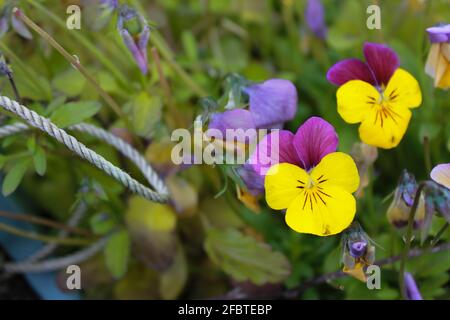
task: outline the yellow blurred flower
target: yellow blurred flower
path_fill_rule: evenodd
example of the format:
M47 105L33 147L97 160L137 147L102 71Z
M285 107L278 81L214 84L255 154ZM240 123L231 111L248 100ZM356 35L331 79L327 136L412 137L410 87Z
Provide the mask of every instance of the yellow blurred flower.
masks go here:
M432 42L426 63L425 72L434 79L434 86L439 88L446 89L450 88L450 25L445 25L443 26L438 26L427 29L430 40Z

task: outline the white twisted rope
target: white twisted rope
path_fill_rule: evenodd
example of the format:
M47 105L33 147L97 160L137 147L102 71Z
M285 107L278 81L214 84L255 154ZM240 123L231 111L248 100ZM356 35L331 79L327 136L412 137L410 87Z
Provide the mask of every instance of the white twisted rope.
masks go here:
M49 120L15 101L5 96L0 96L0 106L9 111L19 116L30 125L43 131L54 138L72 151L121 183L133 192L140 195L149 200L162 203L168 202L169 193L165 184L158 176L146 160L130 145L123 140L102 129L89 124L80 124L69 127L68 129L87 133L107 143L115 148L137 166L143 174L149 183L156 191L151 190L134 179L128 174L108 161L100 155L88 148L74 137L70 135L58 127ZM16 134L31 129L25 124L17 123L12 125L8 125L0 127L0 138Z
M6 263L3 267L4 271L8 273L35 273L52 271L59 270L65 268L70 265L74 264L78 264L85 261L96 254L102 250L108 241L108 237L105 237L92 244L88 247L73 254L62 257L47 260L43 261L25 261L18 263Z

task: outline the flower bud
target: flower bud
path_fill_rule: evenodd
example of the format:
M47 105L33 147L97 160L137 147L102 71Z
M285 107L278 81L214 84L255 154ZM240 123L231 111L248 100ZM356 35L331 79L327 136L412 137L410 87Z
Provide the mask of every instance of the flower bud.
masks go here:
M409 217L418 186L414 176L405 170L402 175L395 191L394 199L393 200L387 211L387 217L390 223L397 228L402 228L407 226ZM417 229L421 228L425 214L425 200L423 194L421 194L415 215L413 227Z

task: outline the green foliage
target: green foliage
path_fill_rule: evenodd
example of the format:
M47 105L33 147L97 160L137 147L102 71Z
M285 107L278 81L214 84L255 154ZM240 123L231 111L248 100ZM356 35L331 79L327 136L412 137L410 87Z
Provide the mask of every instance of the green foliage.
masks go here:
M297 115L283 127L293 132L310 116L321 116L334 126L339 136L339 151L349 152L359 139L357 125L345 124L336 109L336 88L326 80L326 72L337 61L348 58L363 58L362 46L365 41L386 43L398 52L401 67L410 72L419 81L423 97L422 107L415 109L405 136L397 149L378 150L378 159L368 172L369 184L357 200L357 219L368 234L377 244L376 260L398 255L404 247L404 230L396 230L387 222L385 197L395 189L400 172L406 168L420 180L430 178L425 163L423 138L428 137L432 165L448 162L450 149L449 92L434 88L433 81L423 70L430 45L424 29L440 22L450 22L449 1L379 1L382 11L382 30L369 30L366 26L368 0L323 1L328 31L326 39L318 39L310 32L304 17L305 1L240 0L220 1L175 0L125 1L143 13L153 27L148 48L148 74L142 75L117 30L117 13L98 12L92 1L85 1L82 30L68 31L65 25L65 1L20 1L24 12L58 41L70 54L74 54L99 85L117 104L125 116L119 116L110 109L99 91L43 39L34 32L32 41L23 39L11 30L1 37L0 49L13 73L22 103L64 128L85 121L94 123L133 144L170 186L171 202L164 206L132 195L119 183L96 168L76 158L57 142L37 130L1 139L2 194L10 196L20 185L22 201L35 205L35 214L66 223L77 204L84 200L89 210L80 225L99 236L110 236L97 272L91 274L92 286L84 289L89 297L124 298L209 298L222 295L237 285L252 283L261 292L263 283L274 283L285 288L295 288L307 281L342 268L340 235L320 238L291 231L285 224L284 213L269 210L263 195L255 200L262 210L258 215L237 200L236 185L245 191L245 184L234 166L175 166L171 160L171 132L177 128L192 129L193 120L200 114L205 121L214 113L230 107L246 107L249 99L241 90L250 83L275 78L289 79L295 84L299 97ZM312 287L300 295L301 299L399 299L398 263L381 267L382 290L368 290L365 284L351 277L345 277ZM428 299L449 299L450 261L448 252L426 254L408 261L407 270L413 274L424 297ZM81 141L141 182L146 182L134 166L111 147L83 134L76 134ZM415 239L412 247L426 249L445 221L434 217L430 234L423 245ZM6 78L1 77L2 95L15 96ZM447 229L438 244L450 241L450 233ZM160 56L159 65L151 52L154 46ZM18 120L7 114L5 125ZM63 248L68 252L79 248Z
M112 276L117 279L123 277L127 270L130 253L130 238L126 230L120 230L112 235L109 239L104 251L106 264Z
M219 230L217 229L210 229L207 234L204 246L210 258L216 263L228 274L238 281L242 281L249 280L254 283L259 285L267 283L275 283L283 280L290 274L290 265L285 256L278 252L272 250L267 244L259 243L254 239L241 233L234 229Z
M95 115L100 110L101 106L100 102L92 101L84 101L80 102L70 102L63 105L58 108L52 113L51 120L58 126L62 128L77 124Z
M28 168L29 164L29 159L21 159L12 165L12 166L6 175L3 182L2 189L2 193L4 196L8 196L16 190L24 176Z

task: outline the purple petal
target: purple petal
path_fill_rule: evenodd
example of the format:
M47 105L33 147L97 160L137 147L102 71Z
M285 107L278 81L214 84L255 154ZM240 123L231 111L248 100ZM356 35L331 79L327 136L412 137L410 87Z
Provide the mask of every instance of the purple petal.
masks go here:
M251 114L248 110L240 109L233 109L220 113L216 113L212 114L209 124L208 129L215 129L220 130L224 138L226 138L226 129L242 129L243 137L238 136L237 139L238 142L247 142L251 141L256 138L256 129L249 135L251 136L246 136L244 131L251 129L255 129L255 126L253 118ZM238 135L239 131L234 134Z
M299 128L295 134L293 144L299 158L301 167L302 166L306 171L317 165L325 155L336 151L338 143L338 137L332 125L326 121L319 117L311 117L301 126Z
M328 81L338 86L340 86L351 80L361 80L375 85L375 79L373 74L367 64L357 59L346 59L337 63L330 68L327 74Z
M297 107L297 92L293 83L287 80L279 79L270 79L260 84L256 84L245 88L245 92L249 95L249 109L253 116L255 124L257 128L272 128L273 126L293 119L296 113Z
M372 71L376 79L379 86L383 84L386 85L395 71L399 66L399 59L396 53L390 48L384 45L373 43L366 42L363 49L366 60L368 65Z
M360 258L365 252L367 247L367 242L363 241L356 241L350 245L350 250L349 250L352 257L356 258Z
M433 168L430 174L431 179L443 186L450 189L450 163L445 163L447 164L440 164Z
M305 19L308 26L315 35L319 38L323 39L326 37L327 29L325 22L325 14L323 6L320 0L309 0L306 7L305 12Z
M134 41L134 40L126 29L121 29L120 33L125 44L128 49L131 53L133 57L139 68L143 74L146 74L148 70L147 67L147 59L142 54L138 47ZM146 56L146 52L145 55Z
M261 194L264 190L264 176L259 174L253 170L252 166L248 164L243 165L237 168L237 172L244 182L249 192L256 196L257 195Z
M431 27L426 29L427 32L431 43L440 43L449 42L450 40L450 24L447 24L447 25Z
M12 14L11 19L13 29L21 36L26 39L31 40L33 37L31 33L23 22L14 14Z
M406 290L406 294L408 299L411 300L423 300L423 299L414 279L411 273L407 272L406 271L404 275L404 279Z
M292 144L294 136L290 131L284 130L277 130L279 131L272 132L265 136L258 144L248 161L256 173L264 176L268 169L273 165L280 163L285 163L285 162L298 165L299 161L298 157ZM279 144L277 149L275 145L271 145L275 143Z
M7 16L4 16L0 18L0 37L1 37L8 31L9 27L8 18Z

